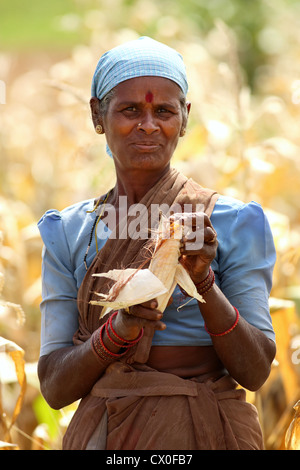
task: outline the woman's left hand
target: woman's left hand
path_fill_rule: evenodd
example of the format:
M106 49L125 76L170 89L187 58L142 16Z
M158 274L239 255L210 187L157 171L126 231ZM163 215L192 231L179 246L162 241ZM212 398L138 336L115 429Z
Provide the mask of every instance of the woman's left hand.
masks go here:
M198 213L196 218L194 214L186 214L185 225L192 227L193 231L187 238L183 238L182 241L180 263L186 268L195 284L201 282L208 274L210 265L214 258L215 258L218 244L216 231L215 231L207 214L203 213ZM195 234L193 238L191 234Z

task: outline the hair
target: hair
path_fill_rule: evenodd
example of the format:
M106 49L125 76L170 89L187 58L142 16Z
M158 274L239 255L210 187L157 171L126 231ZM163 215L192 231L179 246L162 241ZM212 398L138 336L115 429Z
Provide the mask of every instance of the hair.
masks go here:
M187 104L186 97L182 91L181 90L180 103L182 112L183 122L183 127L186 127L188 119L188 115Z
M100 102L100 112L102 116L104 116L106 115L111 101L114 96L115 92L114 89L112 89L104 96Z

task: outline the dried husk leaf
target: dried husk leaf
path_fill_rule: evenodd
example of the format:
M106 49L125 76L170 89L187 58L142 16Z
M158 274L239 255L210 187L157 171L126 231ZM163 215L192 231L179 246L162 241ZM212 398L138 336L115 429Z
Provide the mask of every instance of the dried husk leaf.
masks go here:
M103 316L112 309L116 309L125 308L135 304L142 303L152 299L158 295L161 295L167 292L167 288L162 283L149 269L145 269L141 270L137 269L128 269L124 270L112 270L106 273L100 274L94 274L94 276L101 277L107 277L124 284L117 297L115 300L110 300L116 287L115 284L106 296L99 293L94 293L100 297L103 297L103 300L95 301L91 301L91 304L108 307L102 312L101 316Z
M3 352L9 355L13 361L15 366L16 374L18 382L20 386L20 391L13 413L9 424L3 419L1 419L2 430L3 434L2 439L8 442L10 441L10 431L18 416L21 410L26 388L26 379L25 370L24 351L17 344L2 337L0 337L0 353ZM0 409L3 415L2 405L0 402Z
M148 269L137 269L111 270L106 273L93 274L99 277L107 277L116 281L107 295L95 292L95 294L103 298L98 301L92 300L91 304L107 307L102 310L100 317L106 315L110 310L115 309L126 308L156 298L158 303L158 310L164 313L176 284L180 285L188 295L195 298L201 302L204 302L203 297L199 294L189 274L179 261L180 255L180 245L184 226L177 220L176 215L169 219L161 218L153 255Z
M290 424L285 436L285 444L286 450L300 450L300 399L294 406L295 414L293 419L291 423Z

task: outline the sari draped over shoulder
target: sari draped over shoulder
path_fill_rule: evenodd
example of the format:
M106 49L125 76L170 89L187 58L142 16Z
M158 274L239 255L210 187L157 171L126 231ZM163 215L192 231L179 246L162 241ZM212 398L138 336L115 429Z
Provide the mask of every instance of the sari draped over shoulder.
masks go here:
M145 329L144 335L136 348L132 348L132 353L109 365L87 396L82 399L71 421L63 440L63 449L68 450L76 449L139 450L258 449L264 448L256 408L245 401L245 391L237 388L236 382L228 375L213 379L209 377L182 378L170 373L160 372L146 365L153 334L153 329ZM99 320L101 307L90 304L95 291L104 293L108 290L107 279L91 276L97 272L105 272L110 269L146 266L149 253L145 248L147 240L111 236L94 259L86 274L78 293L79 327L74 336L74 344L78 345L88 340L92 334L106 318ZM172 168L169 173L149 191L141 202L148 210L146 217L150 217L149 212L152 204L191 204L193 208L198 204L203 204L204 210L210 217L218 196L216 192L202 187Z
M134 238L127 236L128 225L135 216L128 216L126 224L119 224L91 264L79 289L78 296L79 322L79 328L74 337L74 343L79 344L87 340L100 325L99 317L101 313L101 307L89 304L91 300L98 300L94 292L106 293L111 285L107 278L94 277L93 273L106 272L111 269L131 268L146 267L150 261L149 246L146 238ZM204 212L211 216L218 195L215 191L201 187L192 180L187 178L175 169L171 169L145 196L140 202L141 207L148 208L144 215L143 226L151 227L153 215L151 208L163 204L168 207L190 204L191 211L201 204ZM154 331L145 328L143 338L132 352L136 352L132 360L139 362L146 362ZM126 233L116 233L121 225Z

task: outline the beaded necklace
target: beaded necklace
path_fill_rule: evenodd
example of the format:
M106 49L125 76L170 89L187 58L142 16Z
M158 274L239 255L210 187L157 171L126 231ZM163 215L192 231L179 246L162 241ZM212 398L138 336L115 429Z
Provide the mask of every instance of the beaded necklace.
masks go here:
M101 211L98 217L95 218L91 231L89 241L84 257L84 264L87 272L88 269L87 262L86 262L88 254L92 241L94 230L95 232L95 236L96 252L98 253L97 229L97 226L104 212L106 203L111 192L110 190L106 195L104 199L99 199L96 204L92 211L87 211L87 213L91 213L95 212L100 204L104 205L103 206Z

